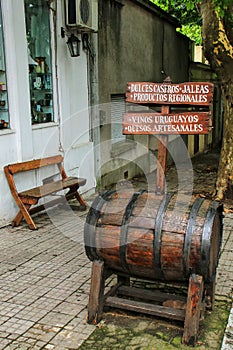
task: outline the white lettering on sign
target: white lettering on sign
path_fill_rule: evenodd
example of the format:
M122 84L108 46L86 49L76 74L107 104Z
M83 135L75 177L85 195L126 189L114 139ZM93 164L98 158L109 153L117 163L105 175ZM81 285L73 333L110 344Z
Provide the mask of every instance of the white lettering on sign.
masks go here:
M170 123L174 124L181 123L197 123L199 119L198 115L196 113L195 115L191 114L181 115L177 114L173 115L172 114L170 115L155 115L154 118L154 122L158 124L166 124Z
M180 84L152 83L148 83L140 82L138 83L128 83L127 90L126 98L127 102L140 103L163 104L180 104L203 105L208 105L211 103L213 90L213 83L184 83Z
M151 133L152 131L151 127L149 126L151 125L129 125L125 127L125 129L128 133L133 134L147 133Z
M152 123L153 121L153 119L151 115L149 116L140 116L132 115L132 122L135 123Z
M179 85L163 84L145 83L132 83L131 85L130 92L143 93L156 93L160 94L169 93L178 93L179 91Z
M203 130L203 125L201 124L194 124L186 125L182 124L180 125L154 125L154 127L153 131L156 133L166 134L170 134L174 133L181 134L201 133Z
M155 113L125 113L123 116L123 134L207 134L209 130L210 124L209 112L185 112L181 114L166 114L166 115Z

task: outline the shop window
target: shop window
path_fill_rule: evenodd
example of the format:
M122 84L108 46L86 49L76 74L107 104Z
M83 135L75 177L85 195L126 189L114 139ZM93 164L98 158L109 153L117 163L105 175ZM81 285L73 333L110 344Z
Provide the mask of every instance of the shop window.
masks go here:
M9 118L8 101L7 89L6 72L5 60L4 49L3 25L2 22L2 15L1 6L0 8L0 129L5 129L9 128L9 124L10 120Z
M125 112L125 95L123 94L114 94L116 95L111 95L111 137L112 143L115 143L126 140L126 136L122 134L122 117Z
M28 52L29 77L30 91L32 124L46 123L54 121L53 100L52 69L51 49L50 26L48 0L24 0L25 6L26 34L27 34Z

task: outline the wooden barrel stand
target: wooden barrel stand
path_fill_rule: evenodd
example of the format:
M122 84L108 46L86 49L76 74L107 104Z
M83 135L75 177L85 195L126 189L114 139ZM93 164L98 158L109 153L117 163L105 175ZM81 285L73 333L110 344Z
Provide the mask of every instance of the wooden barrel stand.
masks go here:
M222 233L222 208L219 203L195 197L179 197L175 194L159 195L142 191L132 194L128 192L117 193L112 191L98 196L93 203L87 217L84 229L84 235L86 254L92 262L92 270L87 321L96 325L101 319L104 307L111 307L155 316L183 322L184 328L182 343L189 345L194 345L197 339L200 319L204 314L207 298L209 308L213 308L215 279ZM142 281L160 281L174 283L173 293L134 287L131 281L131 276ZM106 287L108 278L113 275L117 276L117 282L110 289ZM186 289L186 293L182 295L175 289L178 283Z

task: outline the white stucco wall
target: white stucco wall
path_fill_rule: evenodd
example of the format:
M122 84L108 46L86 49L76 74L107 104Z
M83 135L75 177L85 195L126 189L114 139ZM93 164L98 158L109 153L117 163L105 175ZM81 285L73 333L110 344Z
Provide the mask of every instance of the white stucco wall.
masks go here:
M82 50L80 57L70 58L65 38L61 38L60 29L64 25L63 18L63 1L57 0L56 19L57 32L52 42L53 72L54 106L55 122L31 126L30 99L28 77L27 48L23 0L2 0L4 34L7 39L5 43L5 50L7 70L7 82L11 130L0 130L0 186L1 190L0 213L0 225L7 223L14 217L18 210L11 195L3 170L4 165L11 163L43 157L58 154L64 154L66 172L70 175L84 177L88 180L86 186L79 189L83 192L93 189L95 185L94 162L93 144L90 140L89 132L90 118L88 107L89 102L88 91L88 73L86 53ZM17 181L21 189L25 189L35 185L39 185L38 177L33 174L22 173L18 175Z

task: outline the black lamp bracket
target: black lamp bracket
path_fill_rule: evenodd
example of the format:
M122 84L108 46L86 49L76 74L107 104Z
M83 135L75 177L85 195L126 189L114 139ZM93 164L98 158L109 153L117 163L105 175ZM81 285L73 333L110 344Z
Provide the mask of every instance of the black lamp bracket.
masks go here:
M65 38L65 32L66 34L64 27L61 27L61 37L64 38Z
M73 32L74 35L74 31L68 30L70 31L67 30L63 27L61 27L61 36L62 38L69 37L70 37ZM77 34L79 34L78 31Z
M61 27L61 37L63 38L67 37L68 39L72 34L77 35L81 34L81 32L76 29L78 28L67 29L63 27Z
M89 39L89 33L84 33L84 31L81 35L82 41L82 46L83 50L88 51L90 55L92 58L93 60L94 58L93 49L91 43Z

